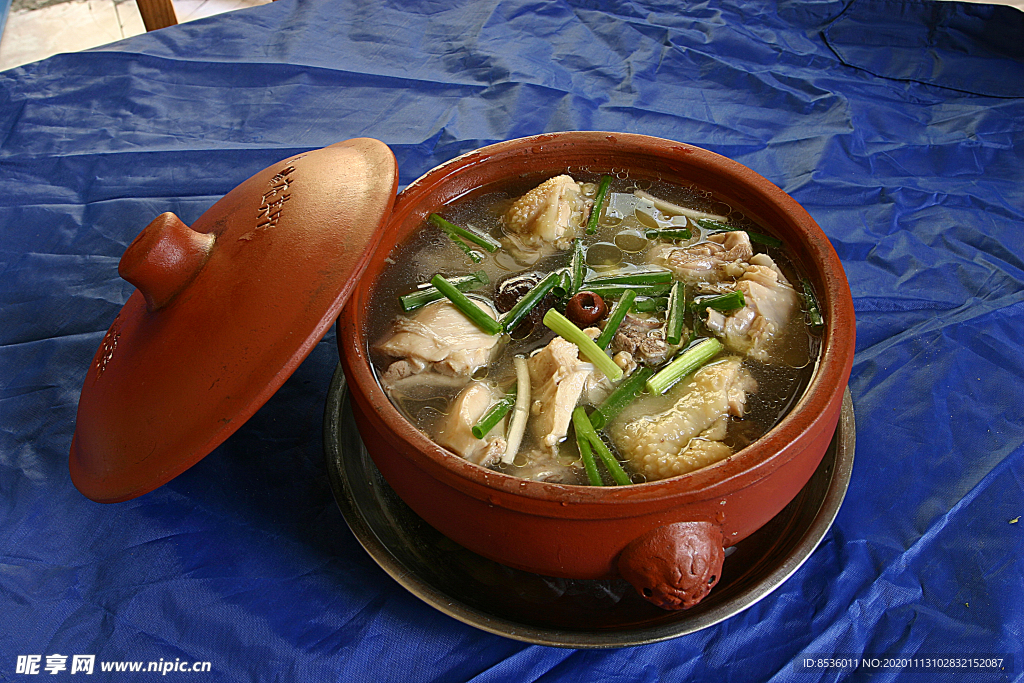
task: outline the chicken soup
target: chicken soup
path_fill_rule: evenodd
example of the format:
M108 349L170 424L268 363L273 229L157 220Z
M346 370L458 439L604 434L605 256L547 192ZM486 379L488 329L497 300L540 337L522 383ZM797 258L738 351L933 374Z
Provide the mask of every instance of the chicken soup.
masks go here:
M395 248L373 296L370 339L375 375L393 403L418 428L445 449L480 466L532 480L579 485L626 485L681 475L727 458L772 428L798 399L818 359L821 321L812 290L786 257L786 246L736 208L700 188L572 169L546 179L518 179L484 189L437 210L410 241Z

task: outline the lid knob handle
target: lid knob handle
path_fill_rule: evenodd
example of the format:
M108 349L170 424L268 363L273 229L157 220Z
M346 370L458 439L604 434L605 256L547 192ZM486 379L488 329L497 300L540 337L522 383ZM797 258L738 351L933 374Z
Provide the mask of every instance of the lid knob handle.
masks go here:
M173 213L167 212L154 219L136 238L128 247L120 260L118 270L120 276L133 285L144 295L148 311L153 312L169 304L198 274L211 253L215 238L213 234L196 232L186 225Z

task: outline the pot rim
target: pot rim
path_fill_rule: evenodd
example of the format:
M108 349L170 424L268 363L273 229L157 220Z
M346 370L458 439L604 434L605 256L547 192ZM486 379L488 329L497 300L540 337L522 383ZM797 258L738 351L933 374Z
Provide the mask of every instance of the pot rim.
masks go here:
M783 419L753 443L721 461L695 471L667 479L624 486L594 487L531 481L478 466L438 446L403 417L386 396L373 373L366 349L361 319L369 303L370 277L353 294L338 321L338 339L343 365L357 401L367 403L365 412L385 440L396 446L404 442L413 446L412 461L428 474L455 483L482 500L497 492L514 494L524 507L555 504L600 508L644 502L702 500L735 492L772 473L801 451L793 445L805 434L835 421L851 369L854 350L854 311L849 286L839 258L825 234L804 208L780 188L751 169L724 156L690 144L640 134L597 131L567 131L513 139L476 149L436 166L408 185L398 196L388 227L389 234L410 219L425 219L428 211L419 207L424 196L440 192L442 201L429 207L443 206L477 188L458 179L483 164L507 162L524 155L524 147L536 152L570 151L583 145L612 154L653 156L666 163L670 172L673 163L733 182L750 194L725 196L748 212L757 214L756 207L786 220L806 241L799 248L804 273L811 279L826 323L816 368L802 396ZM825 410L833 402L837 411ZM714 181L705 185L715 191ZM816 272L806 272L813 263Z

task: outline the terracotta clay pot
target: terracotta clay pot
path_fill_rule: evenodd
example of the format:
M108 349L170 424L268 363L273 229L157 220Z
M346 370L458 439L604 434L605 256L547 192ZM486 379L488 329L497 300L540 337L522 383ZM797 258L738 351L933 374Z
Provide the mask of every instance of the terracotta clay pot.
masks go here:
M795 497L817 467L835 431L854 353L855 321L851 295L841 264L827 238L806 211L779 188L743 165L694 146L644 136L590 132L567 132L509 141L468 153L429 172L400 193L384 237L337 322L340 355L352 394L353 412L363 440L383 476L407 504L428 523L468 549L509 566L549 576L590 579L624 576L649 600L666 608L689 607L704 597L720 576L724 548L741 541L768 521ZM630 178L657 178L684 185L696 182L782 238L793 263L811 280L826 322L820 360L806 391L787 417L759 440L721 462L689 474L665 480L622 487L584 487L528 481L476 466L436 445L402 417L381 389L370 366L365 333L374 284L385 268L391 248L422 228L426 215L474 190L502 179L525 174L545 177L564 172L569 167L600 170L629 168Z

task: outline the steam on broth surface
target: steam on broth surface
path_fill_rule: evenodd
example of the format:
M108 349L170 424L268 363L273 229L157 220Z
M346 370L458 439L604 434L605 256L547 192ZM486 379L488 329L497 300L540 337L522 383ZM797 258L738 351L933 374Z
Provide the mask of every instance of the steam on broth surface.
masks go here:
M407 242L396 247L374 293L368 340L377 378L397 408L428 437L470 462L528 479L569 484L639 483L683 474L726 458L764 434L787 413L811 378L820 343L807 318L809 286L799 278L780 243L740 213L701 188L571 170L550 178L517 179L485 188L442 208ZM431 292L427 285L438 274L467 295L463 310L445 296L412 310L403 310L403 296ZM511 325L523 297L538 299L530 313ZM576 338L581 333L607 346L598 359L593 346ZM563 331L560 312L579 329ZM471 234L453 232L452 225L471 230Z

